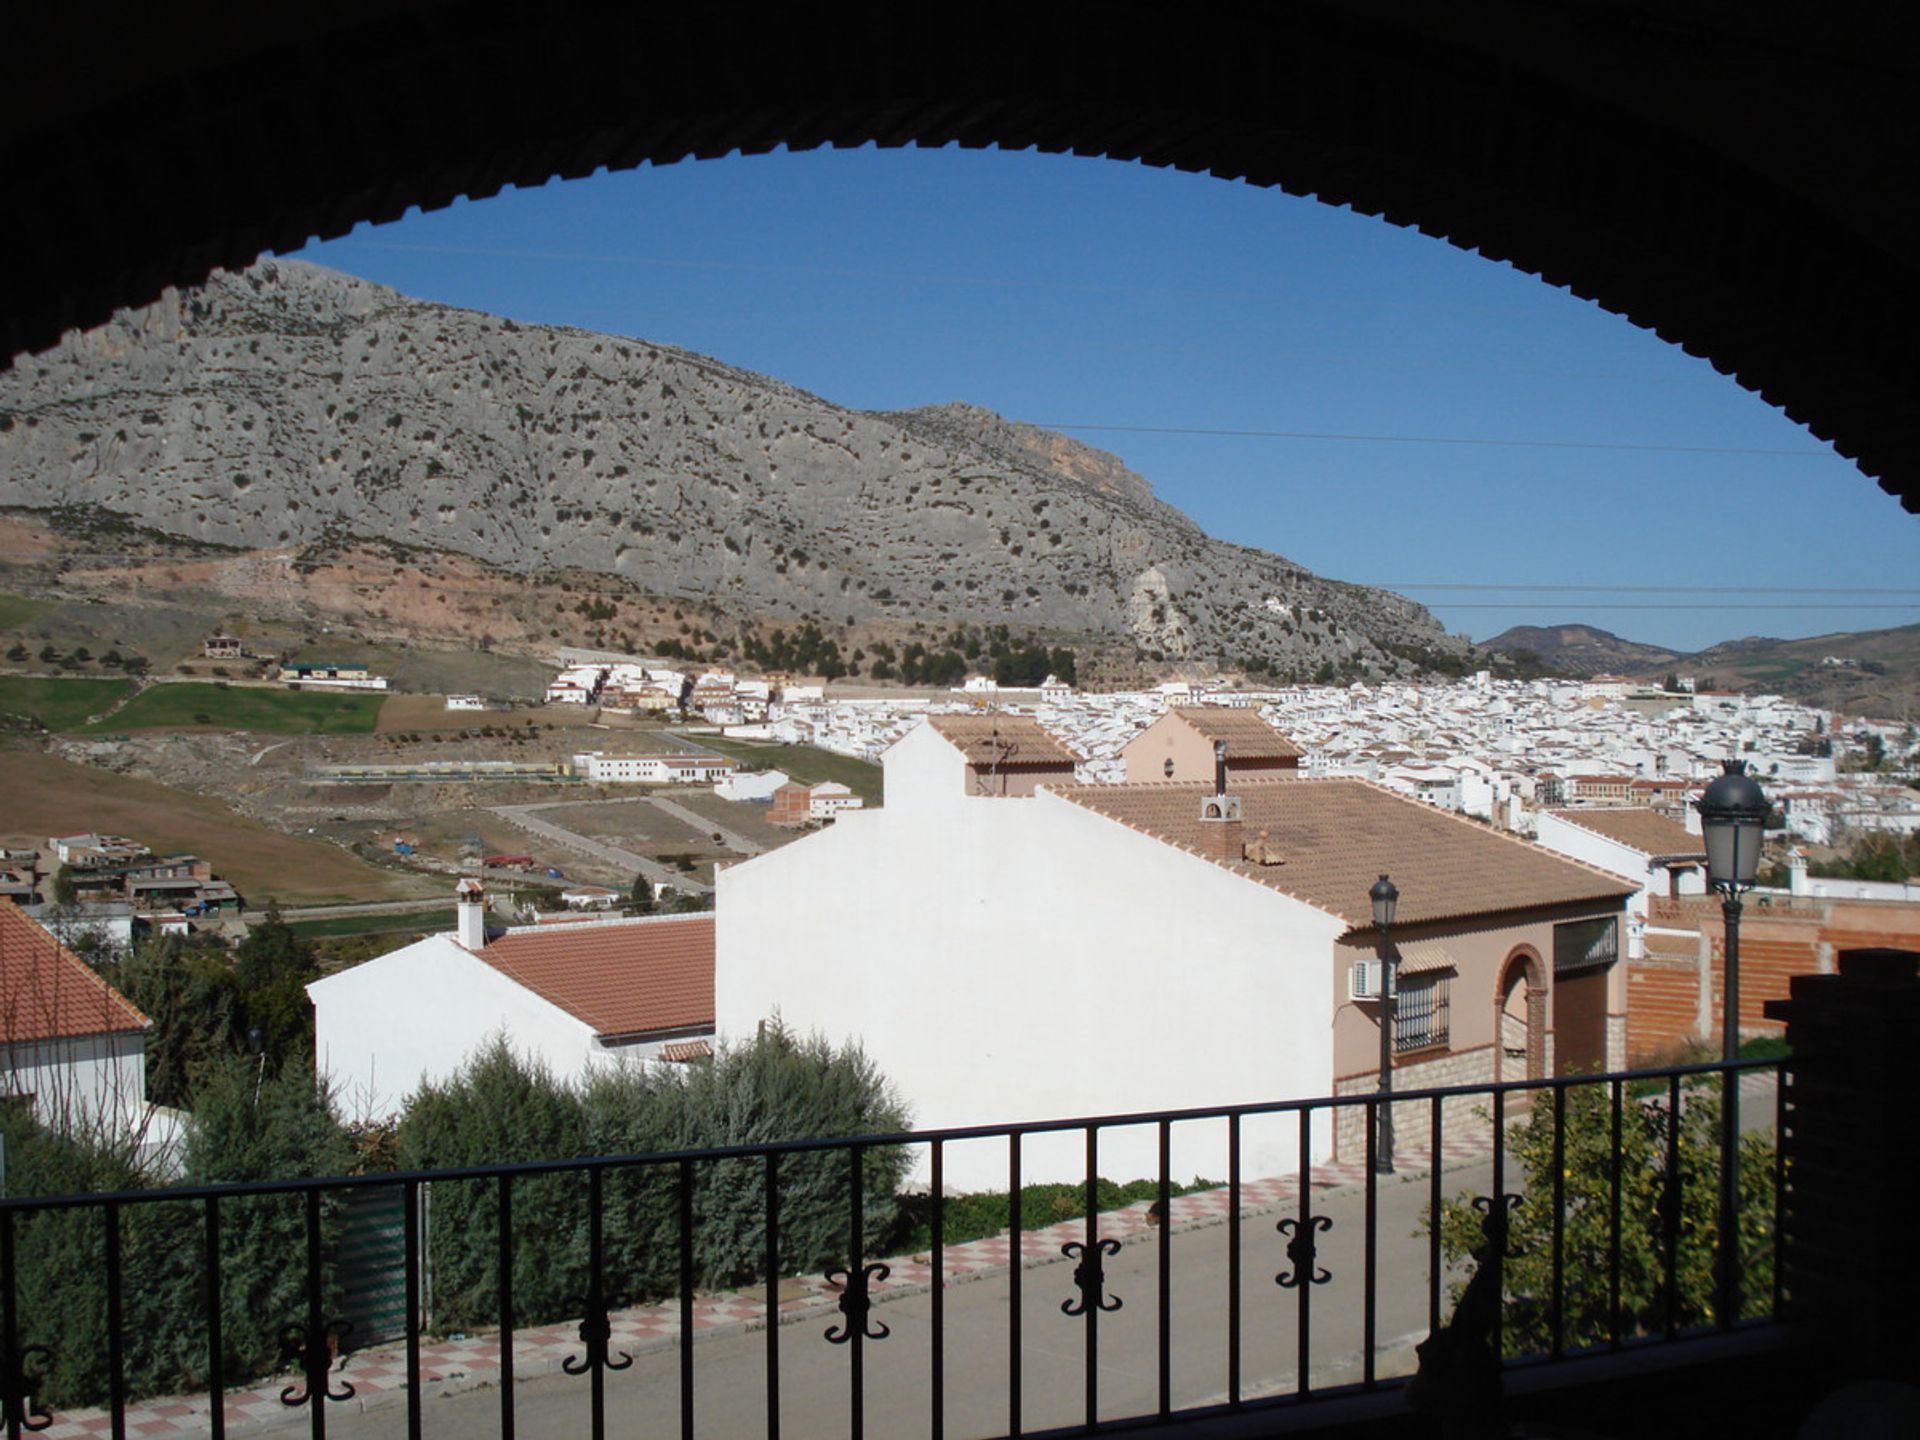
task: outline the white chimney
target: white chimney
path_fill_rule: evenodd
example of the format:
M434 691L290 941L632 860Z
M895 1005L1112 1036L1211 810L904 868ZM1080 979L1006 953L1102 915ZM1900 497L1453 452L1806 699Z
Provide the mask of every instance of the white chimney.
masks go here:
M485 947L487 899L483 884L478 879L469 877L461 880L456 888L457 940L464 948L476 951Z

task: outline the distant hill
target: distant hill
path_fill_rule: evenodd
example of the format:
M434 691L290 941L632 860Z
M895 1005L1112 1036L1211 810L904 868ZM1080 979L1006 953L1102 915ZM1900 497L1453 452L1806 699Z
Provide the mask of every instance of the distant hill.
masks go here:
M1461 667L1469 650L1414 600L1321 577L1279 556L1211 538L1110 453L961 404L879 414L849 410L781 382L659 343L509 320L411 299L374 284L301 263L264 261L129 313L0 373L0 508L113 514L150 531L282 561L295 577L366 544L482 564L508 584L554 575L594 576L591 608L610 615L626 595L701 606L724 622L817 623L844 640L893 627L999 626L1155 664L1243 665L1294 678L1408 675Z
M1480 649L1516 662L1522 669L1530 656L1542 669L1558 674L1583 678L1604 673L1636 675L1667 666L1679 658L1676 652L1627 640L1598 628L1577 624L1546 627L1516 626L1480 644Z
M1703 685L1780 694L1827 708L1898 717L1920 709L1920 624L1863 632L1838 632L1800 639L1752 637L1722 642L1691 655L1627 640L1595 627L1573 625L1512 628L1482 643L1482 651L1504 657L1523 671L1531 660L1541 671L1582 678L1605 672L1656 682L1672 672L1691 676Z

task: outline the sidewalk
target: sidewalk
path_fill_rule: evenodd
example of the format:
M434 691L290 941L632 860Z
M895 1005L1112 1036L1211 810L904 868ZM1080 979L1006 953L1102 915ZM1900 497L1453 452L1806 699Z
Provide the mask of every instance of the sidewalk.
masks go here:
M442 1393L498 1384L502 1368L498 1335L493 1333L420 1345L421 1384ZM353 1399L330 1406L334 1411L401 1403L408 1382L405 1346L393 1344L350 1353L338 1362L329 1376L334 1387L353 1386ZM209 1399L201 1395L143 1400L126 1408L126 1434L134 1439L207 1434ZM519 1379L551 1374L582 1352L577 1320L515 1330L513 1337L513 1375ZM228 1435L249 1434L303 1412L280 1401L282 1390L305 1382L291 1373L228 1392L224 1400ZM672 1301L629 1309L612 1316L611 1349L632 1354L673 1345L680 1339L680 1304ZM763 1324L767 1318L764 1289L697 1296L692 1326L695 1337ZM945 1249L941 1277L947 1286L1006 1272L1012 1262L1012 1238L1003 1233ZM1228 1219L1229 1191L1225 1187L1171 1198L1169 1221L1175 1232L1222 1224ZM1021 1267L1059 1261L1063 1243L1085 1239L1085 1219L1077 1218L1021 1233ZM889 1277L870 1288L876 1302L929 1289L935 1281L929 1254L888 1259ZM816 1276L783 1286L805 1290L778 1305L778 1324L836 1312L840 1290ZM1298 1199L1298 1176L1242 1182L1241 1216L1271 1213ZM52 1440L110 1435L112 1417L103 1409L59 1412L45 1434ZM1100 1234L1127 1242L1152 1233L1146 1201L1103 1214ZM1314 1192L1359 1185L1365 1178L1363 1159L1316 1166L1308 1182ZM1491 1135L1445 1145L1442 1157L1445 1169L1469 1163L1491 1153ZM1427 1149L1403 1146L1394 1185L1429 1171Z

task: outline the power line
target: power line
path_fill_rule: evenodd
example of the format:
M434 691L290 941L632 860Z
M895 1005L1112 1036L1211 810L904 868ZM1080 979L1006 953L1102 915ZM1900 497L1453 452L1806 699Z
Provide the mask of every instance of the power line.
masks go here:
M1594 441L1569 441L1489 437L1435 436L1303 431L1045 422L1021 422L1050 430L1326 441L1340 442L1504 448L1524 448L1825 459L1835 458L1828 452L1808 450Z

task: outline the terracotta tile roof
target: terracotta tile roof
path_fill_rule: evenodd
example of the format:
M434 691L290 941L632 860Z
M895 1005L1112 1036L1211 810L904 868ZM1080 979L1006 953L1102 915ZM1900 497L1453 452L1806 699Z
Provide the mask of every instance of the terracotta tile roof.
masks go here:
M927 717L930 726L964 755L970 765L1029 766L1072 766L1078 758L1062 742L1031 717L1003 714L944 714Z
M712 1042L703 1038L691 1041L667 1043L660 1047L659 1058L668 1062L683 1063L704 1058L711 1058L714 1053Z
M1548 812L1559 819L1653 857L1705 859L1705 849L1702 837L1689 833L1684 826L1653 810L1629 808L1599 810L1555 810Z
M1254 759L1301 758L1305 752L1289 738L1263 720L1256 711L1213 707L1180 707L1171 712L1210 742L1225 740L1228 745L1228 763Z
M1228 792L1241 800L1243 838L1252 842L1264 831L1286 861L1273 866L1220 860L1207 852L1199 802L1211 785L1179 783L1057 787L1051 793L1171 844L1191 850L1262 885L1293 896L1364 930L1373 928L1367 892L1381 873L1390 873L1400 892L1397 924L1419 923L1556 904L1621 899L1635 888L1610 874L1368 782L1344 777L1286 778L1235 781Z
M149 1019L46 931L8 901L0 901L0 1042L5 1044L142 1031L148 1027Z
M714 1026L715 918L709 914L512 930L475 952L485 962L590 1026L601 1038Z

